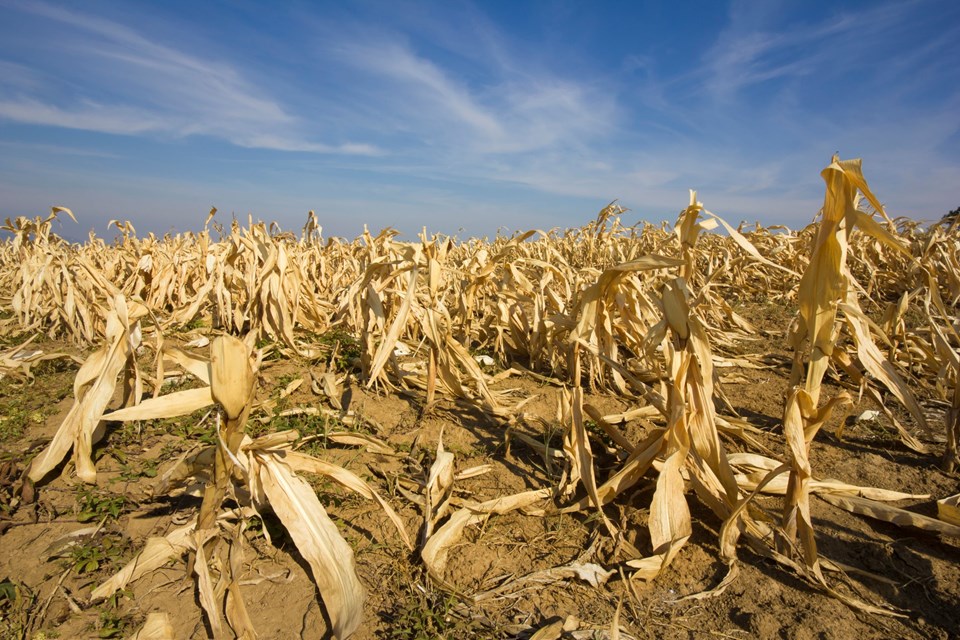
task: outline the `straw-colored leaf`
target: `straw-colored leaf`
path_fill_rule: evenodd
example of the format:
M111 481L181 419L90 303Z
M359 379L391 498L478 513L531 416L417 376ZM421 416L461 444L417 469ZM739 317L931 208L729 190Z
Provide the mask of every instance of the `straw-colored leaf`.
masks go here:
M820 495L820 498L833 505L848 511L901 526L908 527L955 537L960 537L960 524L954 524L947 521L928 517L866 498L846 495L825 493Z
M203 387L175 392L158 397L145 400L137 405L104 414L102 419L106 421L124 421L162 419L187 415L204 408L210 406L214 403L210 387Z
M856 304L847 303L838 305L843 311L854 333L858 354L863 365L872 376L882 382L891 393L906 406L911 415L923 431L929 431L926 418L915 397L889 361L885 359L871 338L868 327L868 320Z
M219 640L226 637L224 630L220 599L209 568L205 548L207 541L216 536L218 531L211 529L201 529L194 532L194 545L196 556L193 569L196 576L199 595L198 599L207 617L215 640Z
M298 550L309 564L331 622L333 634L339 639L348 637L361 625L364 596L364 590L356 574L353 552L337 530L310 485L295 475L289 466L272 454L257 452L256 457L260 463L258 479L269 502L293 540Z
M187 353L174 347L165 347L163 350L163 355L205 384L210 386L211 380L211 363L206 360Z
M92 591L91 596L92 601L103 600L142 576L166 564L170 559L181 556L188 550L195 548L192 536L195 528L195 522L172 531L164 537L150 537L143 548L125 567Z
M454 455L444 449L441 430L434 461L429 470L424 487L424 517L423 540L429 540L436 524L449 510L449 498L452 492L455 472L454 465Z
M225 613L228 623L236 637L240 640L255 640L258 636L243 599L240 579L246 567L241 527L237 527L230 542L229 551L229 572L225 572L229 577L230 581L226 588L225 599Z
M86 483L96 482L96 469L92 459L93 435L116 388L118 376L127 364L128 358L136 343L127 337L130 326L124 326L121 316L127 319L126 304L121 294L113 299L114 305L107 319L107 344L88 358L77 375L74 387L75 401L50 444L32 461L28 475L33 482L38 482L59 464L72 447L77 476Z
M369 376L368 389L378 378L383 368L393 353L394 348L407 319L415 295L418 270L414 267L410 273L407 292L403 299L400 309L393 321L388 332L380 344L371 364Z
M960 494L937 500L938 514L939 519L947 523L960 527Z
M368 484L361 478L352 472L344 468L298 452L291 451L285 454L283 459L294 471L312 473L330 478L346 488L376 502L384 511L396 528L402 540L409 550L413 551L413 545L407 533L402 521L392 507Z
M147 618L142 627L132 635L128 637L128 640L175 640L174 630L170 620L170 616L165 612L152 612L147 615Z
M211 344L211 392L215 400L223 406L228 418L234 419L239 416L248 403L254 381L254 373L250 362L249 349L243 341L231 336L218 336Z
M493 514L503 514L528 507L533 504L549 497L552 492L548 489L540 489L507 496L469 505L454 512L450 517L426 542L421 552L421 557L431 576L443 584L443 573L446 566L449 550L461 537L466 526L483 521Z

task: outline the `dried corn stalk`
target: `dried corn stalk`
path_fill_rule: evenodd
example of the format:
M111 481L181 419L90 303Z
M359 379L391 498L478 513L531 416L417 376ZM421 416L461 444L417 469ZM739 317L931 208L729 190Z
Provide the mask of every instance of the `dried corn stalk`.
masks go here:
M73 449L79 476L95 478L89 451L103 421L175 417L218 402L225 418L217 446L191 452L165 475L168 483L191 474L208 480L201 528L149 543L138 567L150 566L154 558L193 552L205 610L217 634L253 634L239 594L239 523L223 518L222 499L244 485L254 497L248 508L265 508L276 499L293 527L306 526L296 537L314 555L315 575L344 635L355 625L357 587L348 569L325 567L324 543L343 552L297 474L322 472L380 504L407 541L398 518L370 487L294 452L291 433L250 442L241 432L252 383L249 349L216 334L248 335L287 355L314 356L325 352L319 337L333 327L358 339L361 376L369 388L423 390L428 406L444 397L468 403L514 427L537 421L495 389L493 381L521 371L571 390L561 397L561 422L567 428L563 454L539 444L548 462L559 456L568 463L561 494L586 493L567 510L600 509L646 476L655 481L649 557L627 545L611 522L604 523L640 576L653 577L679 552L693 525L685 502L690 489L722 520L721 557L732 569L716 593L735 575L738 538L825 586L821 570L834 566L816 552L809 510L811 493L862 515L937 531L946 526L880 503L892 494L815 478L808 445L840 397L820 403L823 380L833 367L839 381L879 403L907 447L928 452L933 434L917 394L945 403L946 467L956 466L960 429L957 304L960 299L960 239L956 220L924 228L911 221L889 219L863 179L859 161L835 161L823 171L827 191L821 221L800 230L729 225L692 197L675 225L622 225L623 208L612 202L584 227L462 242L422 233L417 242L400 242L391 228L353 240L321 239L318 217L310 213L300 239L251 218L225 229L208 217L201 233L139 237L130 223L115 220L117 239L70 245L52 233L60 207L45 218L6 220L11 237L0 243L1 332L42 332L95 348L77 375L74 407L55 438L29 469L31 479L45 476ZM713 402L725 402L712 366L743 361L741 343L755 337L752 325L735 312L735 302L754 299L800 304L800 316L790 339L795 352L793 385L784 410L786 464L767 456L744 419L718 415ZM443 540L500 506L490 505L450 513L448 474L439 472L427 484L423 556L432 575L442 579ZM624 462L606 478L597 472L585 413L627 453ZM140 402L143 381L133 358L141 340L140 319L153 319L156 362L153 397ZM176 349L162 335L186 325L214 346L214 364ZM635 399L638 407L607 417L583 401L583 387ZM159 395L168 368L178 367L204 383L203 388ZM765 491L784 494L784 511L776 523L753 507L752 496ZM765 455L748 463L725 450L721 433ZM631 443L617 425L638 417L646 421L647 437ZM888 395L903 403L916 425L902 425L891 410ZM104 415L123 374L124 407ZM494 377L473 356L511 368ZM34 358L21 349L3 367L18 367ZM767 546L781 526L778 549Z
M114 394L119 376L124 373L123 386L129 389L129 399L139 400L139 374L136 367L135 353L141 342L139 319L146 315L146 309L137 303L129 306L123 295L116 295L106 313L106 344L88 358L81 367L74 383L74 403L51 442L32 462L27 473L31 481L38 482L63 461L72 448L77 476L86 483L96 483L96 469L92 459L92 447L102 434L101 419Z
M276 513L309 564L337 638L346 638L361 624L364 590L355 572L352 549L342 538L311 487L297 474L305 472L324 475L380 505L396 527L405 545L413 549L402 523L388 503L360 478L344 469L292 450L300 435L293 431L274 433L252 441L242 431L252 406L258 362L249 343L227 335L212 340L209 364L173 349L168 351L174 360L210 384L205 388L173 393L144 401L139 406L114 412L107 417L119 420L149 419L192 412L198 407L217 402L223 411L223 428L217 419L217 446L187 454L160 479L165 486L176 478L205 475L208 479L197 523L178 529L164 538L151 538L142 552L124 569L92 592L93 599L105 598L146 573L187 552L196 553L192 565L200 590L200 601L216 637L256 638L256 631L243 603L239 580L243 570L241 524L229 524L230 513L221 509L224 498L229 494L242 503L241 495L252 496L240 512L243 517L268 509ZM236 491L237 483L244 487L245 493Z

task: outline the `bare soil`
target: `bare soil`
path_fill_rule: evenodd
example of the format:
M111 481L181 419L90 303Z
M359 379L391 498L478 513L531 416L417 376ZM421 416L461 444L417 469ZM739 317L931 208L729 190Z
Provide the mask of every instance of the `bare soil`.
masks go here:
M868 602L892 606L902 617L875 616L855 611L785 569L741 548L741 575L721 596L700 600L682 598L716 587L727 569L718 559L718 519L689 493L695 523L692 539L665 573L650 583L626 580L620 572L599 588L575 579L544 584L518 583L476 603L475 597L513 578L580 560L615 568L616 549L595 514L493 516L484 525L470 527L451 555L444 579L456 589L452 594L431 583L418 557L408 552L378 507L316 478L316 491L355 552L359 575L368 592L364 624L353 638L533 638L607 637L619 607L621 638L960 638L960 541L862 518L813 498L812 507L819 551L827 558L867 573L826 574L836 588ZM77 483L70 464L37 488L34 501L11 508L12 489L28 461L50 440L70 406L76 365L68 361L45 362L32 382L0 382L0 638L127 638L153 610L169 612L178 638L209 638L185 558L153 573L105 603L89 603L89 592L131 558L144 542L197 515L199 497L154 495L156 478L179 453L210 436L210 423L198 415L185 419L111 425L97 448L99 478L95 488ZM508 442L504 425L469 407L447 400L425 409L421 395L378 394L353 381L344 397L349 409L365 420L363 429L394 446L397 456L379 455L349 447L311 445L311 452L359 473L387 497L414 536L422 525L421 509L406 496L430 467L442 431L444 446L455 454L458 471L487 463L492 471L457 483L457 497L481 500L556 484L561 468L515 438ZM815 476L935 497L900 505L926 515L936 516L935 499L960 492L960 476L940 471L936 455L917 455L901 445L893 428L880 421L856 422L841 414L822 430L812 445L811 460ZM248 528L247 570L242 583L249 613L262 638L326 638L329 626L308 568L277 522L269 515ZM786 453L780 423L790 367L783 334L788 316L782 308L758 305L740 311L762 328L759 340L743 343L743 351L770 355L771 369L724 369L722 388L736 411L763 430L762 443L782 458ZM605 514L628 532L628 540L645 553L651 552L645 523L654 486L651 478L608 507ZM559 387L531 378L509 377L497 386L519 399L534 398L526 407L554 424ZM280 359L265 361L258 398L270 398L314 365ZM344 426L300 415L247 425L250 432L295 428L309 435ZM593 394L587 399L607 414L636 406L636 399ZM286 408L317 406L324 400L310 392L309 380L279 405ZM561 432L527 434L559 448ZM642 439L645 426L633 422L624 429L629 438ZM850 409L849 417L873 407L865 400ZM600 468L613 468L617 458L600 456ZM779 498L762 498L762 505L777 511ZM65 535L85 529L87 534L64 541ZM46 343L46 351L71 347ZM272 534L274 546L268 545L262 529ZM825 398L840 390L827 386Z

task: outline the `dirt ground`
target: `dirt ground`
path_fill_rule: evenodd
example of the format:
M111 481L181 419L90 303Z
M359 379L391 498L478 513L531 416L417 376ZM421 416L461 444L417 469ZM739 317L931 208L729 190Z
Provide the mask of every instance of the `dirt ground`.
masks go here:
M353 638L607 638L617 615L621 638L958 638L960 629L960 541L855 516L814 497L812 510L819 551L850 570L826 575L837 589L871 603L890 606L903 617L873 616L853 610L785 569L741 547L741 574L721 596L699 600L682 598L716 587L727 569L718 559L718 519L690 493L688 498L694 518L693 537L666 572L651 583L626 579L618 570L600 587L573 578L549 583L504 581L577 561L617 569L614 547L595 514L493 516L484 524L468 527L464 539L451 551L445 579L457 593L443 590L429 580L418 556L407 550L377 505L315 478L317 493L355 553L359 576L366 589L365 622ZM208 638L193 578L186 573L186 557L149 575L103 603L90 603L90 591L129 560L146 540L196 516L200 499L183 493L153 495L157 479L178 454L210 437L211 422L203 416L138 423L112 424L96 449L99 475L95 488L78 483L69 464L37 488L34 502L11 509L11 492L25 465L50 440L71 403L76 363L61 359L43 364L32 382L0 380L0 636L6 638L117 638L130 636L153 610L170 613L177 638ZM456 496L477 501L557 484L561 467L515 437L508 441L504 424L449 399L425 410L421 394L378 394L353 381L342 399L358 420L350 428L375 435L393 446L395 455L383 455L352 447L322 444L326 430L347 428L329 419L299 415L248 424L248 433L291 428L319 437L308 450L365 478L387 498L414 537L422 526L422 510L408 498L431 464L442 431L445 448L455 454L457 471L488 463L490 472L456 482ZM815 476L934 497L898 504L921 514L936 516L935 499L960 492L960 476L940 471L937 455L920 455L907 450L884 420L852 420L872 406L865 400L831 421L817 436L810 454ZM247 570L241 581L250 616L262 638L326 638L329 626L308 568L278 523L267 515L247 528ZM743 343L743 352L768 355L768 370L722 370L722 387L736 412L763 430L762 443L782 458L786 449L780 424L789 368L784 336L786 312L759 305L740 311L763 330L757 340ZM280 401L279 391L308 373L311 363L267 358L262 369L258 398L278 398L277 410L321 405L308 382ZM651 552L646 526L654 482L649 479L608 507L605 514L628 532L628 539L645 554ZM559 387L538 379L513 376L496 385L554 425ZM634 398L588 395L587 400L608 414L638 406ZM560 429L550 433L527 433L537 441L561 447ZM626 436L639 441L646 429L639 421L625 426ZM611 468L617 461L614 454L599 457L600 469ZM779 497L762 498L762 506L779 509ZM47 342L44 351L73 348ZM825 398L840 389L827 385Z

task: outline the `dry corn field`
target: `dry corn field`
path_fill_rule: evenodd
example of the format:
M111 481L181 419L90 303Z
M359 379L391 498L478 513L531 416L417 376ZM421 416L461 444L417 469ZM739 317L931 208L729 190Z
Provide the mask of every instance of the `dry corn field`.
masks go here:
M140 237L130 223L116 222L117 240L68 244L52 232L54 222L71 225L72 211L56 206L48 217L7 219L0 259L0 636L15 638L775 638L947 638L960 636L960 383L960 230L956 219L927 227L888 217L854 159L826 166L824 207L802 231L731 224L703 208L694 193L674 224L623 226L624 210L612 203L584 227L463 241L421 233L417 242L399 242L391 229L352 240L326 239L312 211L299 235L255 221L222 225L212 210L201 233Z

